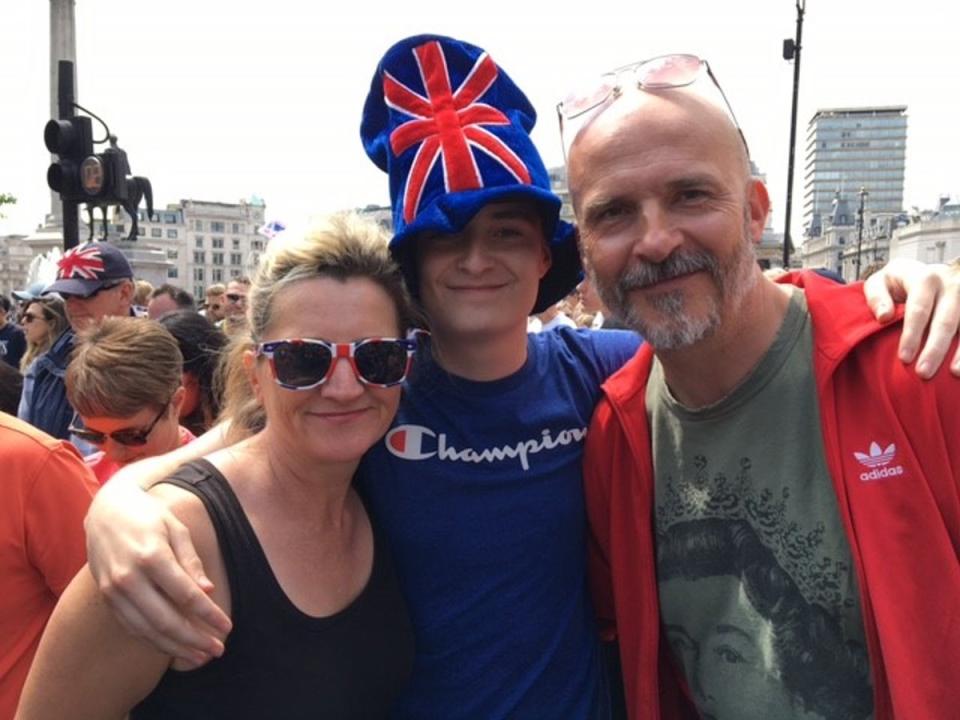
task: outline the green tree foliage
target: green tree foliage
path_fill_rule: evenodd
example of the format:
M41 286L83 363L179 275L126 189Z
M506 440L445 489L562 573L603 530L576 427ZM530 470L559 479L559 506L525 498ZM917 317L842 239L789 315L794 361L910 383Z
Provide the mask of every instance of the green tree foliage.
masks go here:
M17 199L12 195L4 193L0 193L0 209L5 205L11 205L16 203ZM5 218L5 214L0 210L0 219Z

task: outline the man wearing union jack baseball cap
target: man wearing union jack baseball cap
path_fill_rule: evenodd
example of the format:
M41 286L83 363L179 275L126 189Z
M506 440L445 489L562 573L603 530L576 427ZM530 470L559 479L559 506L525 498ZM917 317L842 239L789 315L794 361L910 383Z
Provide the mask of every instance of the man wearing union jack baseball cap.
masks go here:
M65 297L71 296L88 297L107 287L119 285L123 280L133 280L133 271L127 259L121 251L108 242L91 242L68 250L58 263L57 280L45 289L45 293L56 292Z
M43 293L57 293L63 297L70 326L54 343L48 352L40 356L25 373L24 388L18 416L56 438L70 439L69 427L75 413L67 401L64 377L72 348L75 332L100 322L104 317L131 315L134 288L132 267L120 250L107 242L91 242L72 248L59 260L56 280L45 289ZM77 441L78 446L83 453L93 449Z

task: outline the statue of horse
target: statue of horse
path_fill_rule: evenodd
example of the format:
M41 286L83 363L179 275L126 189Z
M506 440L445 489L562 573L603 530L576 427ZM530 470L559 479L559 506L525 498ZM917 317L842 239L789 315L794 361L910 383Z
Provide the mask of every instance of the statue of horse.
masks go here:
M125 184L127 197L115 206L121 208L130 216L132 221L131 230L127 237L127 241L135 241L138 236L138 207L141 201L145 198L147 207L147 218L153 220L153 200L152 187L148 178L139 176L131 176L126 178ZM98 203L89 201L86 203L90 232L89 241L93 242L95 231L95 210L99 208L101 213L103 240L108 239L107 207L116 203Z
M127 237L127 241L136 241L138 234L138 214L137 210L141 200L145 199L147 212L146 216L148 220L153 220L153 196L151 183L148 178L139 176L127 177L127 198L121 204L122 208L130 215L132 221L131 230Z

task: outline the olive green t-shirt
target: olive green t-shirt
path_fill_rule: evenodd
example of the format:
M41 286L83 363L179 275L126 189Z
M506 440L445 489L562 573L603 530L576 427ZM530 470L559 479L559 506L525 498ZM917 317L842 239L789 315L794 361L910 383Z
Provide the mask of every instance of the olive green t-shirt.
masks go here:
M723 400L704 408L688 409L672 398L659 363L655 361L646 394L654 450L657 565L661 620L675 660L702 715L717 720L820 718L851 720L871 717L873 704L860 601L851 555L824 456L812 364L812 329L803 292L795 290L775 342L746 379Z

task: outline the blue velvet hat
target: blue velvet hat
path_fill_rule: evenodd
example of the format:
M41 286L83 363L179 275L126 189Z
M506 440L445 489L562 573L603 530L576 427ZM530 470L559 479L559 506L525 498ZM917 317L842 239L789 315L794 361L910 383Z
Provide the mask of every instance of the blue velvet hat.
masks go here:
M402 268L411 293L417 297L415 237L422 232L459 233L483 207L494 201L521 198L533 200L540 208L553 264L542 280L533 312L540 312L566 296L583 277L573 226L558 219L562 201L551 191L548 173L529 136L537 114L524 94L482 48L442 36L422 35L404 39L389 49L377 67L363 111L361 137L368 156L389 175L394 234L390 244L391 252Z

